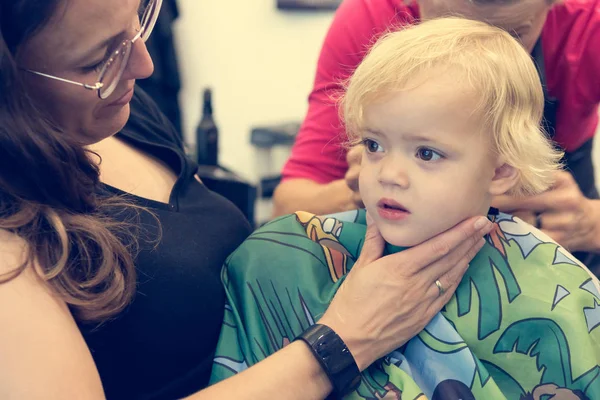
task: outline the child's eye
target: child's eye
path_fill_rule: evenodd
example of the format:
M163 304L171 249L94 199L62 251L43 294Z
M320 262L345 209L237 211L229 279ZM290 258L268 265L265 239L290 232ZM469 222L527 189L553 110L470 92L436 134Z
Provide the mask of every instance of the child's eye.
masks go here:
M426 147L421 147L417 149L416 157L419 158L424 161L435 161L444 157L442 155L436 151Z
M364 139L362 142L366 149L369 153L383 152L384 150L382 146L378 143L375 141L371 139Z

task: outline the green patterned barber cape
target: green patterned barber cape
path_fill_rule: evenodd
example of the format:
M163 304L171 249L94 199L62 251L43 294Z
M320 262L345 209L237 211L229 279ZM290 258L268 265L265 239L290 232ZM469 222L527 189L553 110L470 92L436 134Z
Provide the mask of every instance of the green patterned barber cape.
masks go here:
M552 400L600 399L600 293L598 281L571 255L538 230L509 215L493 212L494 230L486 237L487 242L473 261L452 299L424 330L402 347L376 362L363 372L361 386L346 399L518 399ZM298 213L279 218L256 231L229 257L222 271L222 278L228 299L219 343L216 352L211 383L225 379L255 364L283 347L320 318L361 251L366 229L364 209L328 217ZM387 252L401 251L389 246Z

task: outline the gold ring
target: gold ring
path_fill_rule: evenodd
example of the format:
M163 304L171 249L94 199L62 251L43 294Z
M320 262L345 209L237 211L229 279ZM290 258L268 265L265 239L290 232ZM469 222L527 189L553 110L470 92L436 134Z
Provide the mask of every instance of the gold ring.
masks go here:
M445 293L445 289L444 288L439 280L436 280L435 283L439 291L439 296L441 296Z

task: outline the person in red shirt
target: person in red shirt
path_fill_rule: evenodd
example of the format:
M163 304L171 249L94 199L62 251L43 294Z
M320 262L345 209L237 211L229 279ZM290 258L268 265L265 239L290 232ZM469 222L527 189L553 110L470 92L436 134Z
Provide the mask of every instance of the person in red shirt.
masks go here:
M314 86L309 98L309 109L289 159L283 168L282 181L274 194L275 216L299 210L323 214L356 208L361 205L357 181L362 151L360 147L348 152L347 139L337 104L345 80L349 77L378 37L390 30L440 16L454 14L487 22L505 29L518 39L534 58L545 90L545 122L548 133L566 152L565 161L566 171L558 173L554 188L540 195L519 199L508 197L497 198L494 204L502 210L517 215L541 228L554 239L573 252L585 251L591 254L575 253L584 261L600 250L600 202L594 181L594 172L591 157L592 142L598 123L598 105L600 101L600 0L517 0L508 2L489 0L345 0L337 11L322 48L317 68Z

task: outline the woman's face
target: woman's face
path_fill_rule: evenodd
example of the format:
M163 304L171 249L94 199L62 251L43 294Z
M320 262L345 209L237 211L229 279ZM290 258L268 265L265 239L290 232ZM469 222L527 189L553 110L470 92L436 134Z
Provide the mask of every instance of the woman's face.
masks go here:
M418 0L422 16L425 20L451 14L485 22L503 29L508 32L521 42L526 49L531 52L542 31L549 10L556 1L540 0L486 1L477 2L466 0Z
M18 49L17 58L20 67L87 84L93 85L97 82L101 64L124 40L133 38L140 29L138 11L141 0L63 0L50 20L38 33ZM114 92L105 100L99 99L97 91L87 90L82 87L29 73L23 72L32 98L47 111L55 123L66 132L75 136L84 144L95 143L116 133L124 126L129 117L129 101L133 93L135 80L146 78L153 73L153 63L142 40L137 40L132 47L128 64Z

